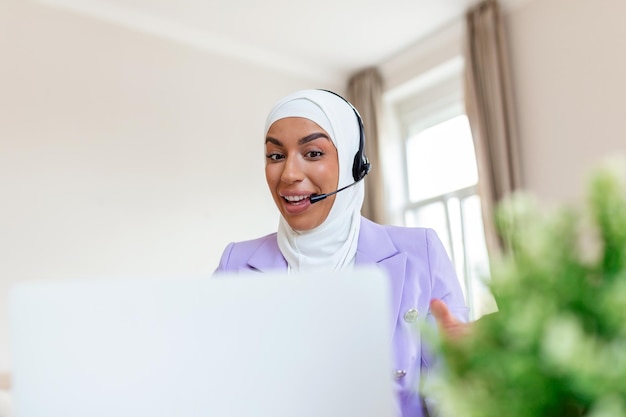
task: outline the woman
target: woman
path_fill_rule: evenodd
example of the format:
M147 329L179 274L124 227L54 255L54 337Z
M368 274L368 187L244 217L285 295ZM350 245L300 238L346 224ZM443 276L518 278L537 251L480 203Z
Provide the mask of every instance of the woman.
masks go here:
M261 271L286 270L293 272L308 270L336 270L350 268L356 265L375 264L384 269L389 277L392 297L392 312L397 318L393 334L394 370L399 403L404 417L424 415L423 402L416 391L422 375L431 364L431 357L423 346L413 323L421 315L432 313L445 333L454 336L465 331L467 313L462 292L451 263L436 233L430 229L381 226L361 217L360 212L364 197L363 178L369 170L369 163L363 153L364 143L362 122L356 110L340 96L324 90L303 90L289 95L278 102L268 115L265 128L266 180L281 215L277 232L254 240L229 244L222 255L218 271L249 270Z

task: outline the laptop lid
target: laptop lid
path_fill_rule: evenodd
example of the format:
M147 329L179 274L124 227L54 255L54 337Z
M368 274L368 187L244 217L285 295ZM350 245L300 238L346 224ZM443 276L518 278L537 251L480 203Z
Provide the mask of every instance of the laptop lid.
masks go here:
M387 280L382 271L375 269L359 269L349 272L289 276L284 273L173 279L123 279L25 283L14 287L10 294L10 341L14 379L13 396L16 417L156 417L262 416L273 417L314 416L387 416L393 413L392 377Z

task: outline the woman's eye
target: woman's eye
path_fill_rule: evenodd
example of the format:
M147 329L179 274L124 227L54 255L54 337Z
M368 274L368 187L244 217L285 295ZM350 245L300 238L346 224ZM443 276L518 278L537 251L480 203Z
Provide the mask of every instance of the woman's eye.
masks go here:
M284 158L284 155L277 153L268 153L270 154L266 154L266 158L272 161L278 161Z
M308 151L305 155L307 158L316 159L324 155L325 154L321 151Z

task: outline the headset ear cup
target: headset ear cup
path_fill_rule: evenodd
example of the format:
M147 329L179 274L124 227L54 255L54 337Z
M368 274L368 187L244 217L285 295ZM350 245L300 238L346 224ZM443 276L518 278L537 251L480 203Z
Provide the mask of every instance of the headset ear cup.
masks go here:
M364 177L370 172L371 166L371 165L368 159L364 154L363 157L363 162L364 160L363 167L363 177Z
M354 181L358 181L362 179L362 162L363 162L359 151L355 155L353 163L353 168L352 172Z
M320 90L334 95L338 97L346 103L354 112L359 128L359 148L354 158L352 170L354 181L357 182L361 180L369 173L371 166L368 159L364 153L365 139L363 122L359 113L355 107L348 101L337 93L328 90L322 89Z
M353 166L353 177L356 182L361 180L369 173L371 166L366 156L361 154L361 152L357 152L354 159Z

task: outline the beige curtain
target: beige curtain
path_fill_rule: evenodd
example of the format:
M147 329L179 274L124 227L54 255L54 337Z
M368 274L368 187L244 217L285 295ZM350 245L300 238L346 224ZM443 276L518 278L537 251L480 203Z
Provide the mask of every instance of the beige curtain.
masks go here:
M465 71L465 91L466 109L470 123L475 145L479 176L479 193L481 197L487 244L490 253L499 252L502 245L496 233L494 218L494 208L500 200L515 189L522 188L517 137L514 114L507 50L501 14L497 0L486 0L468 11L466 17Z
M372 166L370 173L365 178L365 199L362 214L374 222L385 223L385 211L382 172L379 153L379 140L382 116L382 100L383 88L382 77L376 68L367 68L351 77L348 83L348 99L359 112L363 120L365 137L365 152Z

